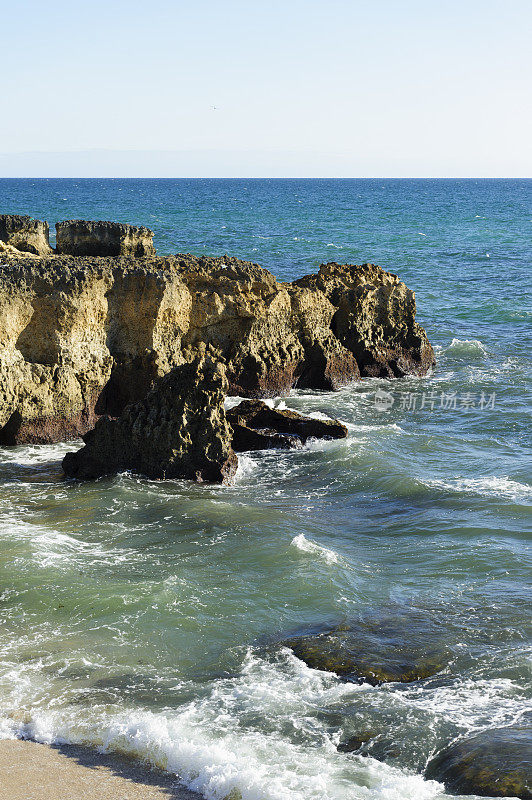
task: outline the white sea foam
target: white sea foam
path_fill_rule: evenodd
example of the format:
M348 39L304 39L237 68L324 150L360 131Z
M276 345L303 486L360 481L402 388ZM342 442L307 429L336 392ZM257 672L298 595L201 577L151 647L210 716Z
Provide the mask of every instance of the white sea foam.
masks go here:
M451 344L444 349L443 352L454 357L475 358L484 358L488 355L488 351L481 341L476 339L470 340L462 340L457 338L453 338Z
M348 448L353 442L349 439L333 439L309 438L306 442L303 448L303 451L318 452L326 452L343 449L347 446Z
M351 434L376 434L385 433L395 434L397 433L402 434L406 433L405 429L395 423L384 424L380 425L367 425L351 423L347 423L346 426ZM368 437L362 436L357 436L357 441L366 441Z
M66 453L78 449L84 443L80 440L79 442L71 441L65 443L50 445L28 445L11 448L0 448L0 464L17 464L27 466L41 465L48 463L60 462Z
M323 559L326 563L331 564L338 563L339 558L336 552L328 548L322 546L307 539L303 533L301 533L293 538L290 544L302 552L318 556Z
M20 520L13 516L3 515L0 531L4 540L11 539L17 543L24 543L26 549L16 560L22 559L32 564L32 569L46 569L50 567L58 568L63 565L71 568L75 565L85 567L89 556L92 567L97 563L104 564L117 564L131 559L131 551L99 546L53 529L49 529Z
M517 724L529 711L529 698L513 680L502 678L492 679L466 680L454 682L447 685L421 688L413 684L405 689L401 694L395 695L395 699L404 705L423 710L429 708L436 719L440 719L453 724L465 731L471 732L488 727L496 727Z
M235 477L235 482L238 483L244 481L254 474L258 468L257 461L248 455L240 453L238 456L238 465Z
M512 480L507 477L490 476L482 478L471 478L457 477L449 480L435 479L423 479L422 481L427 487L463 493L470 493L490 497L496 497L510 499L516 501L523 501L532 500L532 487L528 485Z
M88 710L74 706L46 711L37 711L33 716L23 713L4 718L0 727L0 737L22 735L47 743L80 743L130 754L178 775L182 783L209 800L222 800L233 792L244 800L417 800L429 800L442 794L442 786L369 758L349 757L337 752L335 741L314 713L317 706L354 704L363 693L374 690L370 687L341 682L333 675L308 668L288 651L283 651L276 662L261 659L249 653L238 677L215 681L209 694L174 711L158 712L97 707Z

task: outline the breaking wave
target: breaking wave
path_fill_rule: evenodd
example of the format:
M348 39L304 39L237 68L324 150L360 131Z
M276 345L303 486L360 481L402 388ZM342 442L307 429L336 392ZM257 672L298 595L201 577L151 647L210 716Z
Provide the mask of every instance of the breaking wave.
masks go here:
M339 558L336 552L313 542L307 539L303 533L301 533L292 539L291 546L296 548L302 552L316 555L323 559L328 564L338 563Z
M457 358L465 358L469 359L474 358L484 358L488 356L488 352L486 348L480 340L462 340L457 338L453 338L450 345L442 350L446 355L450 355Z
M532 500L532 487L505 477L492 476L483 478L465 478L461 477L448 480L434 479L426 479L422 481L427 487L455 492L476 494L489 497L510 499L517 502L522 501Z

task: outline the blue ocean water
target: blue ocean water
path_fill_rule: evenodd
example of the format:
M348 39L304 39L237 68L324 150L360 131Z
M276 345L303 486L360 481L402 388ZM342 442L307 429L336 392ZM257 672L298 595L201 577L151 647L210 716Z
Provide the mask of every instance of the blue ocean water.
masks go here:
M40 180L0 180L0 213L26 213L51 222L72 218L105 219L149 225L159 253L229 254L257 262L285 281L314 271L324 262L376 263L400 276L416 293L419 318L436 350L438 365L430 377L390 382L367 380L334 393L296 391L281 400L290 408L333 415L347 422L350 437L344 442L312 444L300 451L245 455L232 488L197 487L181 482L151 482L128 474L82 487L62 482L59 460L73 444L0 449L0 553L2 617L0 680L1 725L4 735L30 735L47 742L62 739L125 750L171 770L207 798L241 797L246 800L445 797L442 785L424 781L421 772L430 756L456 738L479 730L529 721L531 696L530 529L532 490L531 450L532 180ZM357 685L309 668L276 643L290 631L323 624L384 620L403 639L436 628L448 652L439 674L414 684ZM337 752L337 743L362 731L371 732L367 757Z

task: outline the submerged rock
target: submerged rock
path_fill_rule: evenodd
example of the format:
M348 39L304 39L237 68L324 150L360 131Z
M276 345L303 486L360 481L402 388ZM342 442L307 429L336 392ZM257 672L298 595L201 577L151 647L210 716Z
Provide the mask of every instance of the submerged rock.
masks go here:
M109 256L130 255L136 257L155 256L155 250L153 244L153 232L146 227L103 221L71 220L56 223L56 249L58 254L78 256Z
M151 478L183 478L203 482L229 483L237 470L237 458L231 447L231 430L226 420L223 405L227 383L224 367L209 356L199 355L192 362L176 367L158 382L142 401L127 406L119 418L101 417L95 428L84 436L85 447L77 452L66 454L63 463L64 472L69 476L79 479L92 479L125 471L133 471Z
M377 618L342 625L319 632L289 638L282 643L291 649L296 656L312 668L332 672L341 677L375 685L390 682L411 682L429 677L442 670L448 658L447 650L433 624L420 616L407 615L403 617Z
M425 773L426 778L443 782L447 792L454 794L471 794L494 797L515 797L527 800L532 799L532 726L524 725L488 730L466 739L456 742L445 749L428 763Z
M163 258L55 256L51 258L7 257L0 267L0 444L53 442L81 436L93 427L99 415L118 416L127 404L143 399L155 381L205 347L213 346L227 367L228 393L248 397L277 396L295 386L331 390L359 378L361 373L403 374L397 365L414 374L423 374L433 365L433 353L424 331L414 322L415 295L394 276L375 266L323 265L318 276L309 276L293 283L281 283L260 266L228 257L202 258L186 255Z
M372 731L363 731L355 735L351 736L347 739L340 742L337 746L337 751L343 753L355 753L360 752L364 745L372 739L376 734Z
M237 406L227 411L227 418L233 430L233 449L237 452L274 448L299 448L310 438L338 439L347 437L348 433L347 428L337 420L318 420L301 415L294 411L271 408L262 400L244 400Z
M4 214L0 216L0 241L15 249L14 253L7 251L11 255L22 252L41 256L52 255L52 250L49 243L49 226L47 222L39 220L26 216Z

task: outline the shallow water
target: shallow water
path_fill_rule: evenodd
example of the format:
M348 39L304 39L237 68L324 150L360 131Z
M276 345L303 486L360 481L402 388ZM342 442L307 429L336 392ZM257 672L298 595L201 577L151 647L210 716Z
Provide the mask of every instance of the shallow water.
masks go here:
M531 712L530 517L532 498L530 431L530 230L532 219L530 181L0 181L3 210L48 218L111 218L151 225L161 252L229 253L258 261L284 280L313 271L322 260L379 262L416 290L420 319L437 349L438 367L429 378L394 381L366 380L335 393L295 392L282 400L288 408L340 418L350 427L347 441L311 443L301 450L243 455L234 487L200 487L179 481L153 482L128 474L82 486L62 481L60 460L75 444L0 449L1 732L49 741L67 740L126 750L178 773L186 784L217 800L239 788L244 800L332 800L445 797L443 787L420 776L432 753L460 735L523 720ZM278 642L294 631L347 621L387 625L404 641L435 631L446 652L439 674L413 684L357 685L307 667ZM337 743L362 732L372 733L369 757L337 752Z

